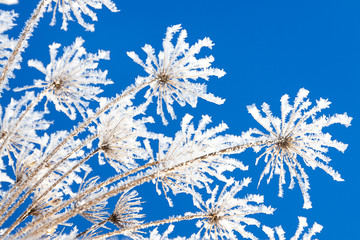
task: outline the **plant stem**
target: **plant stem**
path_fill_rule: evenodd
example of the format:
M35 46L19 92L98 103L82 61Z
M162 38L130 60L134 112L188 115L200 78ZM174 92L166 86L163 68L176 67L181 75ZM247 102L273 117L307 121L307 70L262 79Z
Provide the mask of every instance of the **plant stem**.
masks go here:
M174 223L175 222L186 221L203 218L207 218L211 216L202 214L198 214L196 215L192 215L177 217L160 220L155 221L144 224L134 226L126 228L116 231L100 235L94 237L93 240L102 239L116 235L123 234L121 233L128 232L133 232L137 230L161 225L166 224Z
M86 230L76 236L76 239L82 236L86 235L86 234L94 229L99 228L103 225L110 221L110 217L106 219L96 224L95 224Z

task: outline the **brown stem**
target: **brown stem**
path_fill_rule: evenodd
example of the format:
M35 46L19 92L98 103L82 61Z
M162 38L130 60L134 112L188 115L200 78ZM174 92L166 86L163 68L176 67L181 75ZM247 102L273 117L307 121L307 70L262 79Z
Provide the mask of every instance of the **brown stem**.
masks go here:
M110 221L110 217L100 222L95 224L86 230L76 236L76 239L87 234L87 233L96 228L100 228L103 225Z
M177 217L155 221L144 224L134 226L126 228L116 231L100 235L94 237L92 240L103 239L107 238L112 236L121 234L125 232L133 232L137 230L161 225L166 224L168 224L176 222L185 221L203 218L207 218L210 216L202 214L197 214L199 215L193 215Z

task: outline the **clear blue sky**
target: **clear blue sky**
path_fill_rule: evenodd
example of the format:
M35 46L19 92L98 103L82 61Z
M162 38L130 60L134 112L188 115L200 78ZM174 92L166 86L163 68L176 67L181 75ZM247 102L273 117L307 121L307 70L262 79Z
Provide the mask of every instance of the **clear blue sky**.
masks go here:
M358 143L360 108L359 92L360 88L360 2L352 0L281 0L266 1L252 0L226 0L222 1L206 0L185 0L179 1L160 0L144 1L134 0L130 1L117 1L117 6L121 11L117 13L112 13L106 9L97 11L99 21L95 24L96 32L85 32L81 26L71 21L67 32L60 30L61 19L59 13L57 25L50 28L51 13L45 14L29 43L30 46L24 55L25 61L31 58L49 62L48 45L56 41L64 46L70 45L78 35L85 39L85 46L90 53L100 49L111 50L111 60L100 63L100 69L109 69L109 76L116 84L105 87L104 96L113 96L132 83L136 76L145 74L141 67L134 63L126 55L126 51L134 51L142 55L141 47L149 42L158 52L167 27L180 23L188 32L188 42L192 44L198 39L208 36L216 43L212 50L203 51L207 55L212 54L215 58L214 66L225 70L228 74L220 79L211 79L208 85L208 90L218 96L226 98L226 104L219 106L200 100L197 109L175 107L179 120L187 112L195 116L195 121L199 121L201 114L210 114L213 118L214 125L223 121L229 125L227 133L238 134L252 127L262 128L246 111L246 106L255 103L259 106L265 101L270 104L274 114L279 114L281 95L288 93L293 101L298 90L303 87L310 91L309 99L314 102L321 97L329 99L334 104L323 113L327 115L346 112L354 118L351 128L336 125L324 130L331 133L333 138L350 145L344 154L330 148L328 155L334 160L329 164L343 175L345 182L336 182L322 170L306 168L310 180L311 188L310 192L313 208L309 210L302 209L302 197L298 184L293 191L286 188L284 198L277 197L277 176L269 185L263 184L257 189L256 184L264 166L261 162L255 167L254 162L256 156L251 149L237 157L251 168L246 172L237 171L232 173L238 180L250 176L254 181L242 194L257 193L265 195L265 203L277 209L273 216L255 216L265 224L272 227L282 225L289 238L295 232L298 222L297 216L307 217L311 226L315 221L324 226L323 233L316 235L319 239L359 239L360 212L358 207L360 192ZM144 212L148 214L150 219L156 219L188 211L189 198L176 200L174 209L167 209L165 198L156 196L154 186L149 184L142 188L138 191L146 202ZM18 26L10 32L16 37L35 5L34 1L20 0L20 4L10 7L0 6L3 9L13 9L20 14L17 22ZM23 71L16 71L17 79L13 81L12 86L31 84L33 78L43 77L34 69L27 68L23 62ZM165 132L170 135L180 129L178 120L164 127L160 124L150 128L154 131ZM175 234L189 236L193 230L193 223L175 228ZM8 92L1 102L12 96ZM67 118L62 114L56 114L56 118ZM156 115L156 121L161 122L160 118Z

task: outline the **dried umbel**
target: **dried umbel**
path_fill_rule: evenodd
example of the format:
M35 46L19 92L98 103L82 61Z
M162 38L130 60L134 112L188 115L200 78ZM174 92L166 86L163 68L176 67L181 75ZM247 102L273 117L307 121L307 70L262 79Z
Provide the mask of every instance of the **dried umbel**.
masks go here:
M11 153L15 154L20 151L21 148L30 144L44 145L44 139L38 135L37 131L45 130L50 126L50 122L43 119L44 113L28 109L29 104L34 98L34 92L28 92L19 100L12 99L10 103L4 110L0 107L0 156L8 155L9 160L9 164L13 166L13 163ZM24 116L24 111L28 112ZM0 166L3 164L0 160Z
M322 129L335 123L339 123L349 127L352 119L345 114L336 114L330 117L324 115L319 117L316 116L320 111L329 107L330 101L323 99L316 101L316 105L310 108L311 102L306 98L309 92L304 89L300 89L293 105L288 103L289 95L284 95L281 99L281 118L275 117L271 113L269 105L265 103L262 106L262 110L267 116L263 117L255 105L248 106L248 111L269 133L263 133L258 130L251 130L254 134L259 136L258 140L267 140L267 143L257 146L256 150L264 149L265 151L257 158L256 162L265 155L264 160L267 164L260 177L259 184L265 174L269 174L268 183L275 174L279 175L279 196L283 197L283 191L282 186L285 182L285 171L284 164L288 167L291 178L290 188L294 188L294 179L296 178L300 186L304 200L304 208L311 208L311 201L308 193L309 187L308 177L298 158L302 159L306 166L309 166L314 169L318 167L322 169L330 175L337 181L343 181L340 174L327 165L331 159L323 154L328 151L328 147L332 147L340 151L345 152L347 145L332 139L330 133L323 133Z
M298 178L301 187L306 189L306 175L297 159L301 157L307 165L321 167L336 179L341 180L340 176L329 167L313 161L314 156L326 162L327 158L321 154L330 146L343 150L347 146L330 139L329 135L321 133L321 128L336 122L349 124L351 119L345 115L316 118L316 112L328 106L327 100L320 100L315 108L308 110L309 102L303 100L306 90L301 90L292 107L288 102L286 96L282 98L282 118L278 119L272 116L267 105L262 105L267 118L260 117L259 111L253 106L248 109L269 133L264 133L254 129L241 136L221 135L228 127L224 122L213 128L207 128L212 119L205 114L197 125L192 123L192 118L189 114L183 118L180 131L172 138L148 132L147 127L154 119L144 115L152 99L157 99L157 110L166 124L163 104L174 119L173 102L177 101L182 106L188 104L195 108L199 97L221 105L225 101L207 92L206 85L199 82L213 76L222 77L225 71L211 67L215 58L197 56L204 47L210 48L214 45L208 37L191 46L185 42L188 33L178 25L168 28L163 44L163 50L155 55L155 50L147 44L143 49L148 56L144 62L132 51L127 54L145 69L147 76L138 78L135 83L112 99L99 98L102 86L112 82L105 77L107 72L97 70L99 59L109 59L109 52L100 50L97 54L87 54L83 46L84 42L80 37L57 58L57 52L61 44L54 43L50 47L50 62L47 66L36 60L30 60L29 64L46 75L42 80L35 80L35 85L21 89L39 88L41 92L37 95L28 92L19 101L11 100L10 105L0 108L0 156L0 182L6 182L0 190L0 239L70 239L103 238L119 235L142 239L141 230L182 221L196 221L200 231L185 239L235 239L240 236L255 239L255 234L250 233L246 225L260 225L255 214L261 213L270 214L275 210L262 204L264 198L259 195L249 195L237 198L237 193L251 182L248 177L241 182L235 181L230 175L232 171L248 169L239 161L226 155L237 154L250 147L265 149L264 157L269 164L266 169L271 175L280 173L280 184L284 182L284 165L288 165L292 178ZM45 10L53 11L54 17L59 10L63 15L63 29L67 29L67 21L73 17L88 30L94 31L93 25L86 23L83 17L96 21L95 9L105 6L112 11L118 10L111 0L40 0L16 44L2 33L12 27L15 14L11 12L0 12L0 64L3 68L0 81L3 85L21 61L20 53L27 47L27 41ZM198 210L180 215L152 221L144 218L140 197L133 189L151 181L161 188L170 202L167 192L191 194ZM68 131L61 131L56 126L44 133L50 123L44 120L44 112L37 112L43 96L54 103L57 110L65 113L73 120L79 112L84 121L69 127ZM138 106L139 101L133 101L134 96L149 85L146 103ZM153 240L167 239L174 225L170 226L161 237L156 231L149 237ZM87 230L81 223L81 233L71 222L76 218L89 221ZM320 225L315 224L303 238L308 239L321 229ZM300 235L307 222L300 217L299 229L295 234L295 238ZM92 160L99 156L101 163L109 162L116 172ZM226 187L221 191L213 186L215 177ZM264 231L272 239L275 235L274 230L264 227ZM101 106L96 111L91 110L90 100ZM282 240L281 226L274 229ZM211 194L210 200L204 201L205 191ZM109 198L120 196L117 203ZM103 181L97 180L110 175L114 175ZM59 119L53 119L56 125ZM86 176L92 176L85 182Z
M123 101L113 107L106 113L100 116L95 132L99 137L99 142L98 146L100 149L99 161L101 165L105 163L104 159L118 172L124 172L130 169L132 169L138 166L136 159L147 159L148 155L141 145L140 138L148 138L155 137L155 135L147 131L145 124L154 122L151 117L140 117L145 111L147 104L136 107L129 105Z
M203 212L204 218L198 221L197 225L200 229L197 235L197 239L237 239L235 232L239 233L242 237L252 239L257 239L253 234L245 230L245 225L255 225L259 227L260 223L255 219L249 217L248 215L257 214L259 213L272 214L275 209L261 205L248 204L252 202L259 204L263 202L263 197L259 195L248 195L243 198L235 198L235 195L251 182L251 178L246 178L241 182L236 182L233 184L228 184L223 188L218 197L217 198L218 188L217 186L211 193L211 198L205 202L201 198L200 196L194 196L194 204ZM227 187L231 187L229 191Z
M70 47L66 47L62 56L56 59L58 48L62 45L55 43L49 46L51 59L49 64L45 68L42 62L35 60L29 60L28 65L34 67L46 75L44 80L39 79L34 81L34 85L22 88L17 88L16 91L24 90L32 88L42 88L48 101L52 101L55 105L56 110L64 112L70 119L76 119L76 109L85 119L86 109L89 105L89 101L98 100L100 99L96 96L103 91L98 85L105 85L114 83L106 78L107 71L103 71L97 70L99 60L104 59L109 59L109 52L101 50L96 54L87 53L83 46L84 40L79 37L75 41Z
M142 209L141 204L141 199L136 191L130 191L132 192L127 192L122 194L119 199L112 214L110 215L109 220L111 222L120 228L125 228L133 226L139 225L144 222L142 221L144 220L139 220L145 217L145 215L140 213Z
M194 56L200 52L201 48L206 47L210 48L214 45L209 38L205 38L199 41L191 47L185 41L187 34L186 30L181 30L181 25L175 25L167 29L166 37L163 41L163 51L160 51L156 58L155 51L150 45L146 45L142 48L147 55L147 59L144 63L135 52L127 52L128 56L132 58L135 62L142 66L149 75L145 78L139 77L137 80L138 84L145 82L149 82L150 88L144 96L150 99L155 95L157 98L157 112L162 118L164 123L167 124L163 109L163 100L172 119L176 118L172 105L174 101L178 102L182 107L187 103L196 108L198 97L217 104L222 104L225 100L206 92L206 85L195 82L200 78L207 80L212 76L222 77L225 73L224 71L216 68L212 68L211 64L215 59L211 56L198 59ZM172 42L173 35L180 31L175 47Z

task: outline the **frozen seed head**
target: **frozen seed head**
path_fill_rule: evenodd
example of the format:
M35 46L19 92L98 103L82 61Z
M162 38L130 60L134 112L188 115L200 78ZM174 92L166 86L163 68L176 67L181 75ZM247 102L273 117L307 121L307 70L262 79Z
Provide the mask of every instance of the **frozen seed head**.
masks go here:
M141 199L136 191L132 191L130 192L126 192L121 195L112 214L110 215L109 220L111 222L119 228L121 229L134 227L142 224L144 222L141 219L145 217L145 215L140 213L142 209L141 204ZM141 239L138 230L128 231L122 234L135 239Z
M311 102L306 98L309 92L304 89L300 89L295 100L293 106L288 102L289 96L285 94L281 99L281 118L273 116L268 104L264 103L261 110L265 113L265 118L254 104L248 107L248 111L254 118L258 122L266 129L268 133L264 133L256 129L251 131L260 137L258 140L266 140L266 143L256 147L255 150L265 150L257 159L256 164L260 158L264 157L264 161L267 163L265 168L260 177L259 184L264 175L269 174L268 183L275 174L279 175L279 196L283 197L283 192L282 185L285 184L285 169L284 164L288 167L291 179L290 188L294 188L294 179L298 180L304 199L304 208L311 208L311 203L308 191L310 188L308 177L300 161L301 158L306 165L314 169L318 167L322 169L332 176L334 180L343 181L340 174L327 165L331 159L324 155L330 146L340 151L345 151L347 145L332 139L330 133L323 133L322 129L335 123L339 123L349 127L352 119L345 114L336 114L330 117L324 115L319 117L317 116L320 111L329 107L331 103L325 99L316 100L316 105L311 108Z
M182 107L187 103L196 108L198 97L217 104L222 104L225 100L217 97L212 94L207 92L205 84L194 82L200 78L207 80L212 76L222 77L225 73L224 71L216 68L212 68L211 65L214 60L212 56L198 59L194 56L204 47L212 48L213 44L209 37L199 41L191 47L185 41L187 34L186 30L181 30L181 25L175 25L167 29L166 37L163 41L163 51L159 52L158 56L155 55L155 51L150 45L146 45L142 48L147 55L147 59L144 63L135 52L128 52L127 55L144 68L149 75L144 78L140 76L137 80L137 85L148 81L150 88L144 96L150 100L153 96L157 97L157 113L162 116L163 123L167 124L163 109L163 102L165 103L167 110L170 114L172 119L176 118L172 105L176 100ZM179 32L179 36L175 45L172 43L173 35Z
M44 80L35 80L34 85L16 89L16 91L24 90L32 88L40 88L44 89L47 100L54 103L56 110L64 112L70 119L76 119L76 109L81 114L84 119L86 110L91 100L99 101L98 95L103 91L98 85L104 85L111 84L112 80L106 79L107 71L103 71L97 70L99 60L104 59L109 59L109 52L101 50L96 54L87 53L83 46L84 40L78 37L71 46L65 48L62 57L56 58L57 52L61 45L56 43L49 45L51 61L46 67L39 61L35 60L30 60L27 65L34 67L46 75Z
M100 164L105 164L104 158L117 172L123 172L138 166L135 159L148 159L148 154L141 146L140 137L151 137L152 134L147 131L145 124L153 122L152 117L144 117L142 118L136 117L145 111L146 105L142 105L138 107L130 106L123 102L111 108L108 112L101 115L98 122L96 131L99 136L99 145L100 151L99 160Z
M248 195L243 198L235 198L235 195L250 183L250 178L246 178L241 182L234 182L234 184L227 184L223 189L219 195L217 194L218 190L218 186L212 191L210 200L204 201L202 200L200 195L194 195L194 204L204 213L204 219L198 221L197 225L200 229L197 235L198 239L237 239L235 232L241 234L243 238L257 239L253 234L245 230L245 225L254 225L259 226L260 224L257 220L248 216L249 215L261 213L272 214L274 210L273 208L258 204L263 202L263 197L259 195ZM257 204L251 204L251 202L255 203Z
M43 139L37 135L37 131L46 130L51 123L43 119L44 112L35 111L31 109L22 117L23 112L28 106L35 98L34 93L32 92L26 92L22 98L18 100L11 99L11 102L7 105L5 109L0 108L0 149L1 147L0 156L7 155L10 160L9 164L13 166L12 156L10 156L10 152L16 154L21 151L22 148L27 146L31 147L35 146L31 144L42 145L43 143ZM18 121L21 116L22 120ZM0 162L0 166L3 164Z

